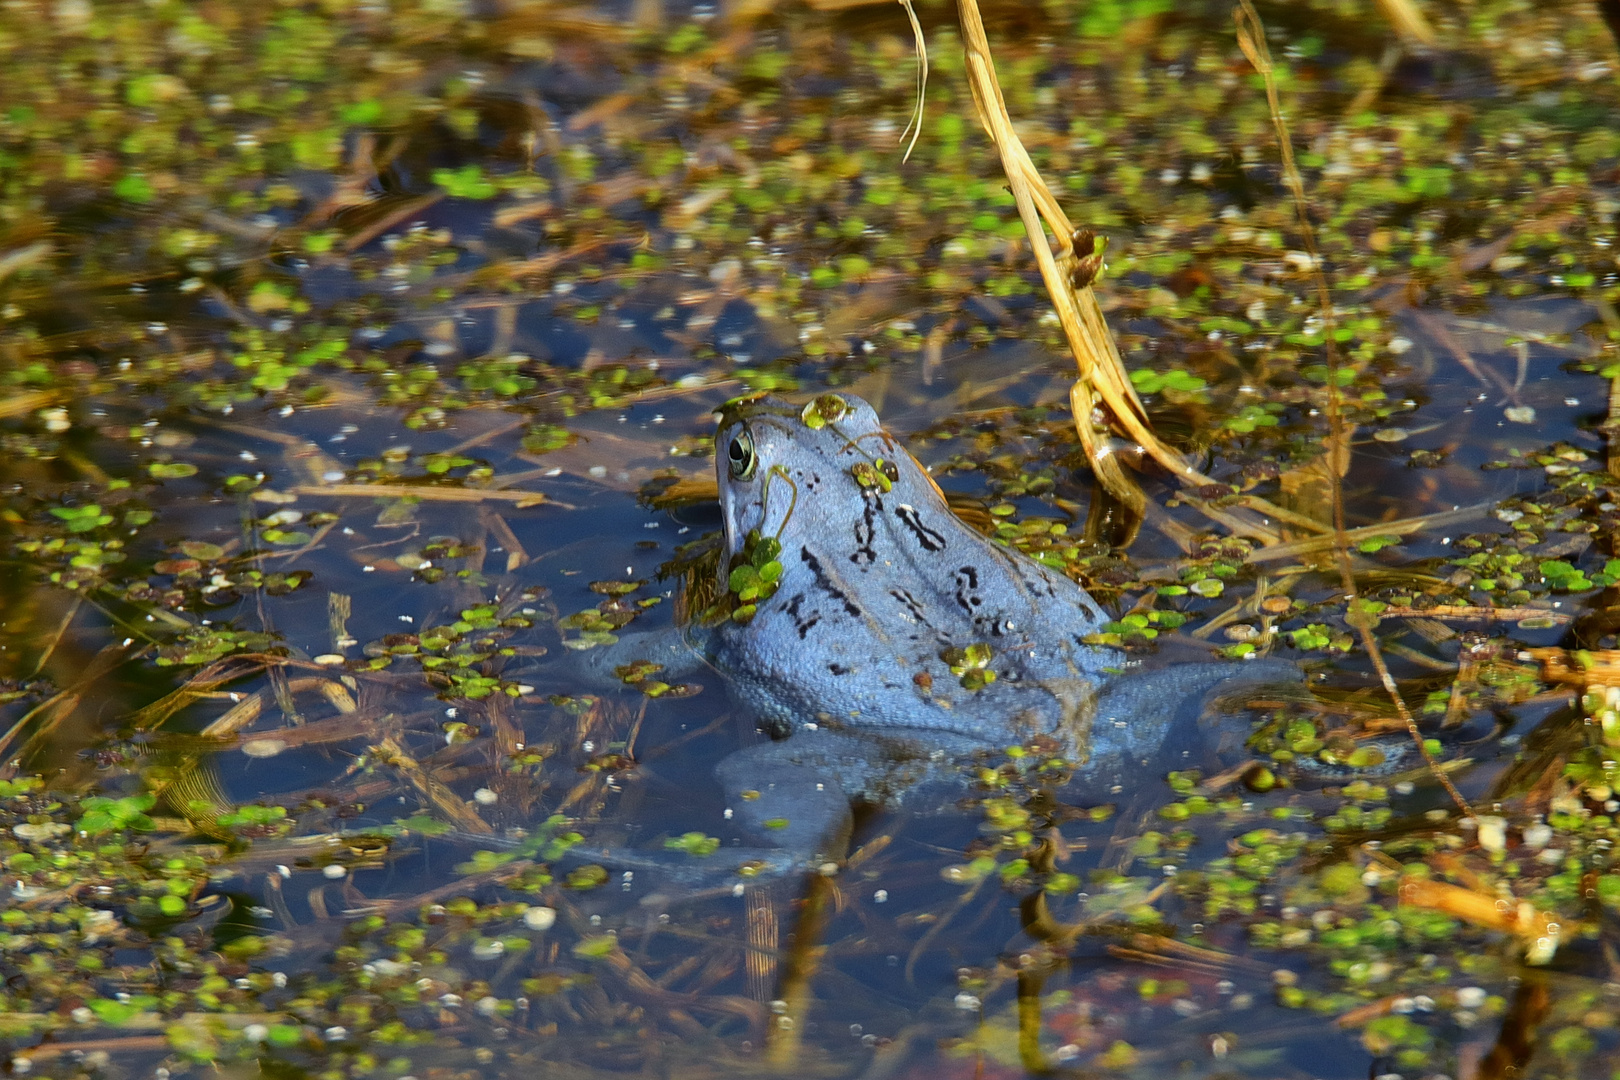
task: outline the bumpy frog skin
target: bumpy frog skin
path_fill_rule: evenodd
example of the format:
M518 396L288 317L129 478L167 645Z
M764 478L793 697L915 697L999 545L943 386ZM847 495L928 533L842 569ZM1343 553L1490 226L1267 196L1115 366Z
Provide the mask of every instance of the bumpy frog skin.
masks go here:
M803 408L770 396L734 402L722 409L716 441L717 473L725 533L720 589L727 592L735 565L757 565L761 540L776 540L775 590L754 600L753 611L675 636L653 634L586 655L588 665L603 673L632 659L653 659L675 678L708 664L727 675L735 693L778 739L733 753L715 768L737 825L777 845L776 850L727 848L706 862L762 861L779 869L841 856L854 802L912 806L961 794L960 760L1042 735L1054 738L1075 763L1079 798L1105 799L1158 758L1171 732L1208 691L1232 679L1298 679L1291 664L1189 663L1121 676L1126 660L1118 650L1084 643L1107 619L1079 585L1027 557L988 540L957 519L926 472L882 427L870 405L850 395L824 395Z
M771 397L747 401L724 409L717 437L717 470L728 557L741 555L750 532L779 540L781 575L774 595L759 604L751 623L722 625L710 648L718 664L733 676L738 692L768 720L792 729L808 721L854 729L926 729L1001 743L1066 730L1083 738L1103 669L1121 665L1120 653L1082 643L1106 621L1098 606L1076 583L1014 551L992 544L952 514L938 488L917 463L882 427L870 406L856 397L827 395L803 409ZM974 689L986 671L995 681Z

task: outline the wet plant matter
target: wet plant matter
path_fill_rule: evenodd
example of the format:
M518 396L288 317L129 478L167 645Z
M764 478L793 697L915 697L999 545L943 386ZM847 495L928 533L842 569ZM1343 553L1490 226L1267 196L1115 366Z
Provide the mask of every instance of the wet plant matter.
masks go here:
M914 39L899 6L612 11L560 5L60 3L0 10L0 362L6 529L3 1027L13 1073L123 1075L245 1067L343 1077L650 1069L758 1072L792 1048L801 1071L1002 1074L1071 1066L1152 1076L1183 1066L1235 1074L1608 1076L1615 1044L1616 582L1615 333L1615 41L1593 13L1505 1L1424 7L1436 43L1419 48L1382 5L1344 0L1259 9L1316 250L1303 241L1264 84L1234 35L1228 7L1131 2L990 6L984 13L1006 107L1033 162L1088 243L1065 271L1097 294L1152 426L1210 481L1173 487L1148 468L1143 532L1123 550L1067 405L1073 369L1000 167L968 97L954 9L917 7L931 68L921 134L907 161L898 140L915 103ZM1188 636L1230 656L1287 654L1307 666L1309 693L1249 702L1250 745L1179 769L1149 792L1071 792L1049 746L980 763L970 806L929 823L880 817L837 876L642 909L621 875L568 851L628 829L681 859L724 859L697 808L710 760L736 744L717 678L680 687L632 669L619 696L586 691L563 660L640 626L769 595L769 539L722 579L704 542L712 408L741 391L802 392L808 420L838 387L874 401L972 523L1080 580L1112 609L1102 640L1146 653ZM1404 705L1472 812L1458 811L1418 759L1379 760L1405 727L1366 659L1373 634ZM1105 430L1096 450L1134 469L1135 446Z

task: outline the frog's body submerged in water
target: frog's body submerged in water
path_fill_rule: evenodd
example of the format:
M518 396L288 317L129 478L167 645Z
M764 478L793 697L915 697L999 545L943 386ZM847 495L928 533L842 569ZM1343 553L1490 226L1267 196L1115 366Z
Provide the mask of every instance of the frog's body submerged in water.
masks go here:
M836 855L852 801L897 803L910 792L941 780L939 764L1047 735L1080 766L1076 779L1098 797L1159 754L1182 704L1235 676L1288 677L1282 664L1247 672L1232 664L1189 664L1125 676L1120 651L1085 643L1108 620L1090 596L1062 574L988 540L957 519L924 469L882 428L871 406L852 396L826 395L802 409L775 398L748 399L723 408L717 436L717 470L725 536L721 590L727 591L734 567L747 562L766 583L749 612L688 635L686 643L629 640L592 660L599 669L645 656L679 672L698 657L722 671L768 731L784 738L732 754L715 770L744 827L775 823L769 837L794 860Z

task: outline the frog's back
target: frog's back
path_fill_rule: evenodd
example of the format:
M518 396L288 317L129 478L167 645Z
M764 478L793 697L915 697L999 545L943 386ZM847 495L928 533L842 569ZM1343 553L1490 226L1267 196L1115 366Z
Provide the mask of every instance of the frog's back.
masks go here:
M778 540L781 572L774 593L758 603L748 624L728 623L715 634L714 659L734 677L739 693L766 716L791 726L814 721L852 728L948 731L996 743L1089 723L1094 691L1103 671L1120 663L1117 652L1084 644L1105 620L1098 606L1075 582L1021 554L988 541L957 518L921 467L881 428L872 409L858 398L828 396L802 410L771 398L742 403L723 415L718 443L721 498L731 553L743 557L749 533Z

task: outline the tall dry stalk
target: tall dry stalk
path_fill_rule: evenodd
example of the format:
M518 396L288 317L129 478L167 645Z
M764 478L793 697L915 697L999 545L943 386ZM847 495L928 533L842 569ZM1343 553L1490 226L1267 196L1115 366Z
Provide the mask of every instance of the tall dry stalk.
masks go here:
M1410 44L1428 48L1433 47L1437 41L1437 35L1421 11L1412 0L1378 0L1380 6L1393 27L1402 39Z
M1079 437L1101 485L1139 520L1147 501L1140 487L1115 451L1110 429L1141 448L1145 454L1193 491L1217 485L1156 436L1131 382L1090 284L1072 282L1074 226L1034 165L1013 126L997 78L988 40L976 0L960 0L959 8L970 88L979 118L995 144L1044 283L1079 369L1071 391L1071 404ZM1196 497L1187 502L1231 530L1268 544L1281 540L1277 528L1250 511L1317 532L1327 531L1322 524L1254 496L1240 496L1244 508L1215 509ZM1055 255L1047 235L1048 228L1059 247Z

